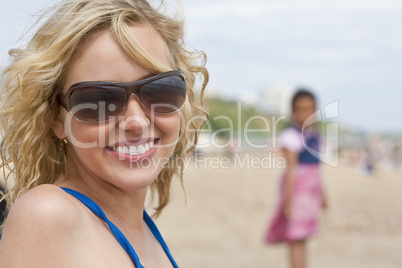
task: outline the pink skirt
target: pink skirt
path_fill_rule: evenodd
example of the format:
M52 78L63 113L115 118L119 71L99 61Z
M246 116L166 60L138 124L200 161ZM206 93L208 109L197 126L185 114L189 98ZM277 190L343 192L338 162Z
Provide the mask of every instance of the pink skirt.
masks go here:
M271 221L264 240L268 243L274 243L295 241L305 239L315 234L318 230L318 219L322 204L321 172L318 165L300 164L296 169L291 208L291 217L287 219L283 213L284 197L284 190L285 176L282 177L280 191L280 196L274 217Z

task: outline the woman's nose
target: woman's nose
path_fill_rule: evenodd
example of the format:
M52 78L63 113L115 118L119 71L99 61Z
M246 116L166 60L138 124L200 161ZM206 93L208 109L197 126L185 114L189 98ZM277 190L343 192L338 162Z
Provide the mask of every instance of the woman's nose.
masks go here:
M140 103L136 95L132 95L129 99L125 110L123 114L123 118L119 122L119 128L125 131L142 132L149 127L150 123L150 119L149 119L148 115Z

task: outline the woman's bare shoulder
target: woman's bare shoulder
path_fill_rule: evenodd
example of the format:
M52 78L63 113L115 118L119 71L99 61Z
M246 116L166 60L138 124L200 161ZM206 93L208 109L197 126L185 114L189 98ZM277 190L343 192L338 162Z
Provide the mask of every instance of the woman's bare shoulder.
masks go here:
M71 244L71 236L77 229L80 223L79 216L79 208L75 199L58 187L53 185L40 185L30 190L17 199L11 208L4 228L3 236L0 243L0 267L23 266L26 264L31 267L41 266L45 267L58 264L68 255L67 253Z
M66 227L71 224L74 224L77 213L71 213L78 209L75 199L58 187L50 184L44 184L36 187L30 190L17 199L11 208L7 219L6 228L9 222L10 224L15 221L21 221L27 223L35 223L46 226L54 226L54 224L60 224L60 227Z

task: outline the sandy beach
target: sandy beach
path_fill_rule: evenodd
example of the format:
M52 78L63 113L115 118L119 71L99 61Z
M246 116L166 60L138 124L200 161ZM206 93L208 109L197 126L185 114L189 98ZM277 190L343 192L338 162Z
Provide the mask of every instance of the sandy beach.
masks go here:
M187 198L177 180L173 185L172 201L161 216L156 222L167 242L180 267L199 268L203 267L220 268L269 267L276 268L287 267L287 249L285 245L267 245L263 243L263 237L269 220L273 213L277 195L277 185L282 171L278 169L228 168L215 168L191 165L186 172L184 184ZM309 241L309 268L402 268L402 255L400 251L402 244L402 173L379 171L373 176L367 176L357 172L355 167L342 165L335 168L323 165L324 181L329 200L329 208L322 216L320 233Z

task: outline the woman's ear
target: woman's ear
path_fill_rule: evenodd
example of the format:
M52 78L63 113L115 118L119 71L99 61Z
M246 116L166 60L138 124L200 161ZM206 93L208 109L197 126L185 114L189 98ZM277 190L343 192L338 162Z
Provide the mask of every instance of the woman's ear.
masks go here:
M65 131L64 122L62 121L65 121L61 119L61 115L59 114L52 119L50 126L55 134L59 139L65 139L67 136Z

